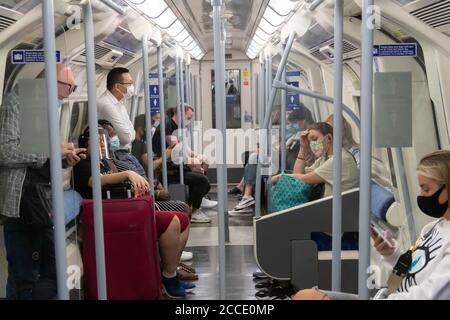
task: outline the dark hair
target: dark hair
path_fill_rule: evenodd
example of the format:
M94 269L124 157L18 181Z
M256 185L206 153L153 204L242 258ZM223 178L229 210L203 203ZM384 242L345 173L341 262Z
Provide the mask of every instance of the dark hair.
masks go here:
M146 130L146 123L145 114L141 114L137 116L136 115L135 120L134 127L137 132L140 129Z
M166 115L169 117L167 118L171 118L177 113L177 109L176 107L172 107L168 109L166 113Z
M310 125L308 129L311 130L316 130L320 132L321 134L326 135L331 134L329 135L333 136L333 127L327 123L325 122L318 122Z
M88 146L88 142L90 137L90 133L89 126L87 126L84 130L82 134L79 136L78 141L78 147L81 148L87 148ZM106 136L108 134L106 130L101 127L98 127L99 132L105 132ZM104 120L107 122L109 121Z
M128 69L119 67L120 68L115 68L110 71L107 76L107 89L111 91L116 83L121 83L122 79L122 74L129 73L129 71Z
M99 119L98 122L99 125L103 127L108 126L112 127L114 130L114 127L111 122L110 122L107 120L103 119Z
M314 122L310 111L304 104L300 102L300 107L299 109L295 109L290 113L288 117L288 121L292 122L296 121L300 121L304 120L309 124Z

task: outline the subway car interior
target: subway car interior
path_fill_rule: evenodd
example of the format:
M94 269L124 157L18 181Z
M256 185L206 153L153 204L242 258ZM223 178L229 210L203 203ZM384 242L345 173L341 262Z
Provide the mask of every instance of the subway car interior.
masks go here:
M450 299L450 211L447 191L450 181L450 162L445 162L450 145L450 0L0 0L0 293L0 299L120 300L165 299L206 300L387 299ZM406 269L398 267L406 259Z

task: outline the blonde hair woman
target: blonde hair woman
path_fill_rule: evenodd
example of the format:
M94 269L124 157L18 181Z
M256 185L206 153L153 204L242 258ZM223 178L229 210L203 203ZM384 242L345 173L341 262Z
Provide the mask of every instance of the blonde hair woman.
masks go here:
M413 300L417 299L444 300L450 299L450 201L448 193L450 185L450 151L444 150L431 153L422 158L417 168L417 172L420 189L420 194L417 198L417 205L423 213L435 219L424 227L419 238L408 253L401 253L397 247L392 247L372 230L372 236L375 248L383 257L383 262L393 270L399 260L404 261L407 268L399 286L389 283L389 290L383 290L387 293L383 298L394 300ZM320 291L316 289L301 290L293 298L298 300L311 299L352 299L354 295L337 294L332 292Z

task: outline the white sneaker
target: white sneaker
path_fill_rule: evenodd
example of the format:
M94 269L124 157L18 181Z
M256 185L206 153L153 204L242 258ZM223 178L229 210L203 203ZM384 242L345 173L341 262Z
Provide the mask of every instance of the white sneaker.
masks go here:
M247 197L243 197L241 201L236 205L234 209L237 210L241 210L245 208L247 208L255 204L255 201L253 197L251 196Z
M181 256L180 261L183 262L189 261L193 259L193 253L191 252L183 251Z
M202 200L201 207L201 208L206 209L211 209L217 206L218 202L216 201L210 200L204 197Z
M191 222L192 223L207 223L211 222L211 218L201 211L201 209L197 209L196 211L192 213Z
M231 216L237 217L242 216L240 217L247 216L253 216L253 209L249 207L241 210L234 210L228 211L228 215Z

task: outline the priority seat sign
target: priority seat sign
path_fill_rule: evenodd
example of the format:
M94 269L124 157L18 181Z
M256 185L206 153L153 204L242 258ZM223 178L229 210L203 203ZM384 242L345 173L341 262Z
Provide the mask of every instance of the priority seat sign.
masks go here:
M13 50L11 54L11 63L14 64L39 63L44 63L45 61L45 50ZM61 55L59 50L57 50L56 53L56 62L59 63L61 62Z

